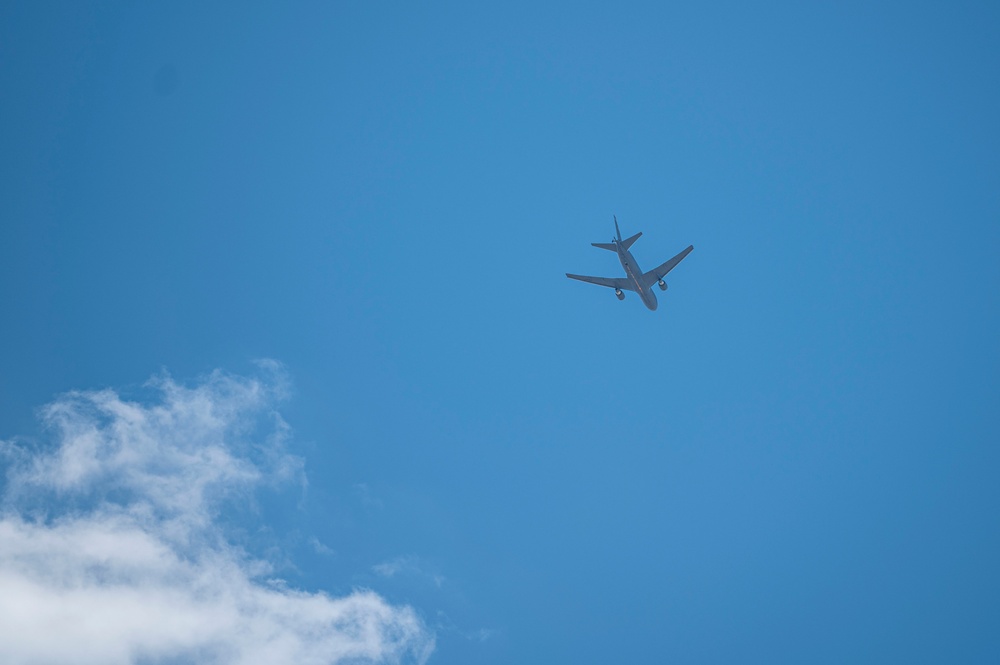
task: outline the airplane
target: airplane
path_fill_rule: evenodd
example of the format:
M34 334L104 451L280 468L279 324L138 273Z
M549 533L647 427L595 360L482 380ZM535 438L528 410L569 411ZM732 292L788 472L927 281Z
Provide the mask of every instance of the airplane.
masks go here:
M624 290L635 291L649 310L657 310L657 300L652 288L653 284L657 284L661 290L666 291L667 285L662 278L668 273L694 249L692 244L674 257L654 269L643 274L628 248L642 235L642 231L623 241L616 218L614 218L616 234L611 243L591 243L596 247L616 252L627 276L623 278L608 278L585 276L566 273L569 278L616 289L615 294L619 300L624 300Z

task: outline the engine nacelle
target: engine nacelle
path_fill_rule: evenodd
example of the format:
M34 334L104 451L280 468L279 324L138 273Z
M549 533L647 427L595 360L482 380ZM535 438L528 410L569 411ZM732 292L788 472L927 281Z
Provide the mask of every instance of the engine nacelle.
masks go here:
M666 283L662 280L662 279L658 281L658 285L659 287L662 291L666 291L668 287Z
M615 288L615 294L617 298L621 301L624 300L625 296L624 292L620 289Z

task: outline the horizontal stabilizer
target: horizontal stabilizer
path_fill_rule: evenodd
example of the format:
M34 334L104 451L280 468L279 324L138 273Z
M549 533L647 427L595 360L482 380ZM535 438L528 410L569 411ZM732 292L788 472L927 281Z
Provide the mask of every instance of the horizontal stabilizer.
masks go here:
M623 249L628 250L634 243L642 234L642 232L640 232L621 242Z
M611 243L590 243L595 247L608 250L617 252L617 249L615 245Z

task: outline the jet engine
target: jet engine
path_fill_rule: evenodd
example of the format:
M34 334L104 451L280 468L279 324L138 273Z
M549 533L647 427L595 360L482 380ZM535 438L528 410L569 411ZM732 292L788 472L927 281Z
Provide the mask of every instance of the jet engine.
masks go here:
M625 296L624 292L620 289L615 288L615 294L617 298L621 301L624 300Z
M658 281L658 285L659 287L662 291L666 291L668 287L666 283L662 280L662 279Z

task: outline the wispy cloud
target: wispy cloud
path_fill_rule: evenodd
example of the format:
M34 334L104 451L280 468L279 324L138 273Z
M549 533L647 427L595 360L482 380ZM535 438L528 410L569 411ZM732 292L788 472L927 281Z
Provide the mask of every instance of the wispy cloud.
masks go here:
M8 466L0 538L0 663L128 664L173 659L244 665L269 663L424 662L434 647L434 637L412 608L392 605L370 590L358 590L342 598L291 589L280 580L269 579L270 566L228 541L218 511L225 502L249 500L260 485L303 480L302 460L286 452L288 429L274 408L287 388L281 369L270 362L261 378L234 377L217 371L195 386L185 386L163 376L150 383L156 399L128 402L112 390L67 393L41 411L52 440L43 446L0 442Z
M381 510L384 506L382 500L374 494L366 483L358 483L353 486L355 493L359 498L362 504L368 509Z
M316 553L326 556L336 556L336 551L323 543L314 536L309 539L309 543L313 548Z
M402 573L432 581L439 589L445 581L445 577L438 573L430 571L416 556L400 556L376 565L372 567L373 572L383 577L392 578Z

